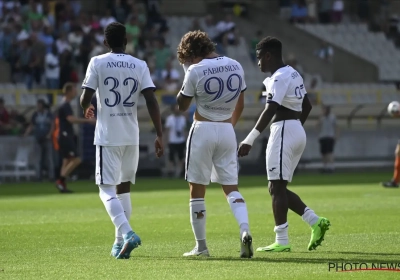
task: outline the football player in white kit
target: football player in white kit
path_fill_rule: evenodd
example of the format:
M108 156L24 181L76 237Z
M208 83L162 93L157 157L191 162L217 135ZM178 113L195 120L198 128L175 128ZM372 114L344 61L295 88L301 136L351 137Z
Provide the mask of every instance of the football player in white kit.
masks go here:
M265 247L258 248L257 251L276 252L291 251L288 236L288 230L287 213L289 209L302 216L303 220L309 224L312 232L311 239L308 246L308 250L314 250L323 240L325 233L329 228L330 224L329 220L318 216L302 202L298 195L287 189L287 184L292 181L294 171L306 146L306 135L303 126L312 108L311 104L307 96L301 75L293 68L284 64L282 58L282 43L274 37L266 37L257 44L256 50L259 66L262 72L270 72L273 76L266 78L263 82L266 88L267 104L255 127L240 145L238 152L239 157L247 156L255 140L272 121L266 153L266 162L269 185L269 191L272 198L272 207L276 225L274 229L276 236L275 243Z
M149 113L157 132L155 147L157 158L163 154L162 129L159 107L154 94L155 87L152 81L146 62L124 53L127 42L125 25L115 22L108 25L105 30L105 46L110 49L109 53L93 57L89 63L85 79L83 83L83 92L81 98L81 105L84 110L85 117L90 118L94 116L94 108L91 104L92 95L96 92L97 104L97 120L94 143L96 147L96 182L100 190L100 197L116 229L116 238L110 254L118 259L128 259L132 250L141 244L141 240L132 229L129 223L132 210L130 194L130 183L135 183L135 177L137 169L139 156L139 130L137 116L137 106L139 94L143 94Z
M186 33L182 38L177 50L178 58L186 72L182 88L177 97L178 106L181 111L185 111L190 107L191 99L195 99L197 109L194 115L194 121L189 133L187 142L185 176L190 186L190 219L196 242L195 248L182 256L209 256L206 240L206 220L207 214L204 200L206 187L211 181L221 184L228 202L240 228L241 251L240 256L244 258L251 258L253 254L252 243L252 238L250 234L247 207L244 199L238 190L238 178L237 145L234 127L244 108L244 92L246 88L243 69L240 63L227 57L221 56L215 53L215 45L209 38L205 32L194 31Z

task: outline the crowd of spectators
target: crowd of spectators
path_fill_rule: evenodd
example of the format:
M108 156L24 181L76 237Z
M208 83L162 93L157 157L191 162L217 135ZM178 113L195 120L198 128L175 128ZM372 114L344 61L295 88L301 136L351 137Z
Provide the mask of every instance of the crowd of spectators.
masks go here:
M91 57L107 52L103 44L104 37L103 32L105 27L110 23L116 21L126 24L128 38L127 53L134 55L139 58L146 60L151 70L157 86L170 88L170 83L176 80L176 73L170 73L170 61L174 57L166 43L168 32L168 27L159 10L159 1L155 0L148 1L116 0L111 1L108 9L102 14L95 14L82 10L81 1L57 0L59 1L44 0L12 1L0 1L0 22L1 26L0 39L0 58L7 61L11 65L12 77L12 82L25 83L28 89L36 88L59 89L67 82L79 82L85 72Z
M233 20L233 16L228 12L220 21L216 22L215 21L212 15L207 15L202 22L198 19L195 19L192 24L188 31L193 30L201 30L207 33L210 38L217 44L216 49L217 53L224 55L226 54L226 46L237 46L239 43L239 39L238 33L236 28L236 24Z
M342 21L344 9L344 0L279 0L280 12L281 18L285 20L289 20L293 23L306 23L310 22L331 23L339 23Z

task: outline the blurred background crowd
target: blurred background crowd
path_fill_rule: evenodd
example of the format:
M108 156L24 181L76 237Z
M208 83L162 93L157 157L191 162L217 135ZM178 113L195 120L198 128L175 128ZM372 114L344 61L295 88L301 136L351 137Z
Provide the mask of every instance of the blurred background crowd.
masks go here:
M245 132L261 110L264 74L259 72L255 55L255 44L265 35L274 35L280 38L284 44L285 62L297 69L304 78L306 87L316 107L315 115L311 116L309 135L317 140L321 137L321 120L325 117L322 105L332 107L331 114L337 115L331 125L349 130L348 139L356 137L356 127L376 129L375 123L381 124L385 116L384 110L387 103L397 98L400 78L400 44L399 1L387 0L276 0L267 1L245 0L240 1L192 0L108 0L103 1L81 0L0 0L0 71L4 73L0 79L0 135L31 136L38 129L51 138L54 125L32 126L32 115L43 110L50 113L45 120L51 120L61 101L60 89L68 82L80 84L91 57L107 52L103 44L103 30L111 22L117 21L126 24L128 39L126 52L146 61L158 90L157 94L166 120L174 111L175 96L183 81L183 71L176 59L176 48L181 36L189 30L204 30L217 44L217 52L238 60L244 66L249 93L246 97L247 108L237 129ZM91 127L76 128L81 149L88 150L93 138ZM138 111L143 137L151 136L150 122L142 102ZM312 152L310 147L310 152L305 154L307 163L319 158L319 150ZM186 115L185 130L189 128L195 108L193 105ZM13 159L19 149L4 148L3 155ZM30 151L27 165L34 163L39 156ZM92 162L93 153L83 154L87 161ZM376 158L389 158L383 150ZM150 147L143 147L143 152L151 152ZM351 115L352 127L348 126ZM76 103L77 114L81 113ZM388 119L385 124L392 125Z

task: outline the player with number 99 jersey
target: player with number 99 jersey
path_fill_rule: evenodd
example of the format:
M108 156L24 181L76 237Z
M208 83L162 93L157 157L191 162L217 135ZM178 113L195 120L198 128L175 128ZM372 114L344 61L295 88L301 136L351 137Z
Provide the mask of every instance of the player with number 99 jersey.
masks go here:
M220 56L215 58L207 58L196 64L190 66L187 71L181 93L182 94L189 97L194 97L197 107L197 112L203 117L213 121L223 121L231 118L237 102L240 93L246 90L246 86L243 69L240 63L230 58L224 56Z
M138 59L127 54L119 53L107 53L92 58L89 64L83 86L91 89L96 90L97 106L97 122L94 141L94 145L110 146L139 145L139 130L137 116L137 105L140 93L145 89L155 87L150 75L146 62Z
M205 33L200 31L193 31L184 35L178 47L178 58L186 71L185 77L182 88L177 97L179 109L185 111L190 107L190 102L194 97L196 105L196 111L194 115L194 121L190 130L187 142L186 161L186 179L190 185L190 207L192 228L196 239L196 245L193 250L184 254L184 256L209 256L205 238L206 209L204 200L205 196L205 186L209 185L210 181L221 184L223 190L240 229L241 245L240 257L245 258L253 257L252 240L249 227L247 208L245 201L238 189L238 174L237 145L234 127L244 108L244 92L246 88L243 69L238 61L215 54L215 45Z
M239 62L224 56L220 56L213 58L206 58L196 64L191 65L187 70L182 89L180 94L187 97L194 97L197 109L196 115L216 123L197 121L193 125L189 135L187 151L186 177L189 182L193 182L205 185L209 184L211 174L211 181L220 183L226 185L233 185L237 184L237 161L235 151L237 147L236 138L231 122L227 123L222 123L231 118L235 109L240 94L246 90L246 86L243 69ZM197 149L198 143L207 141L212 144L215 140L215 149L210 149L210 154L214 150L219 156L208 155L201 149ZM226 149L232 149L232 153L226 153ZM207 167L203 164L208 161Z

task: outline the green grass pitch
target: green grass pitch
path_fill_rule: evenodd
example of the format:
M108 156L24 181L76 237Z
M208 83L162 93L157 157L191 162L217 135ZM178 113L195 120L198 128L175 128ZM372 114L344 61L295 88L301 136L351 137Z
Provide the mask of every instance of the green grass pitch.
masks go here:
M328 272L328 262L400 263L400 189L385 189L379 186L379 181L390 178L390 174L378 173L314 175L297 175L291 187L317 214L329 218L332 224L321 247L312 252L306 251L311 229L296 215L289 211L289 234L292 253L255 253L254 259L244 260L239 258L239 240L238 227L221 190L214 184L208 188L206 199L207 213L207 236L209 249L212 256L208 259L184 259L181 254L192 249L194 245L188 210L189 195L186 182L179 180L138 178L137 183L133 188L132 197L133 210L131 222L134 229L142 238L142 246L132 252L131 260L115 260L109 256L114 237L114 229L98 196L97 188L93 182L74 182L69 185L75 194L59 195L51 183L0 184L0 279L163 279L319 279L400 279L400 272L384 271ZM273 221L271 202L266 185L266 177L240 177L241 190L248 205L254 248L274 242Z

